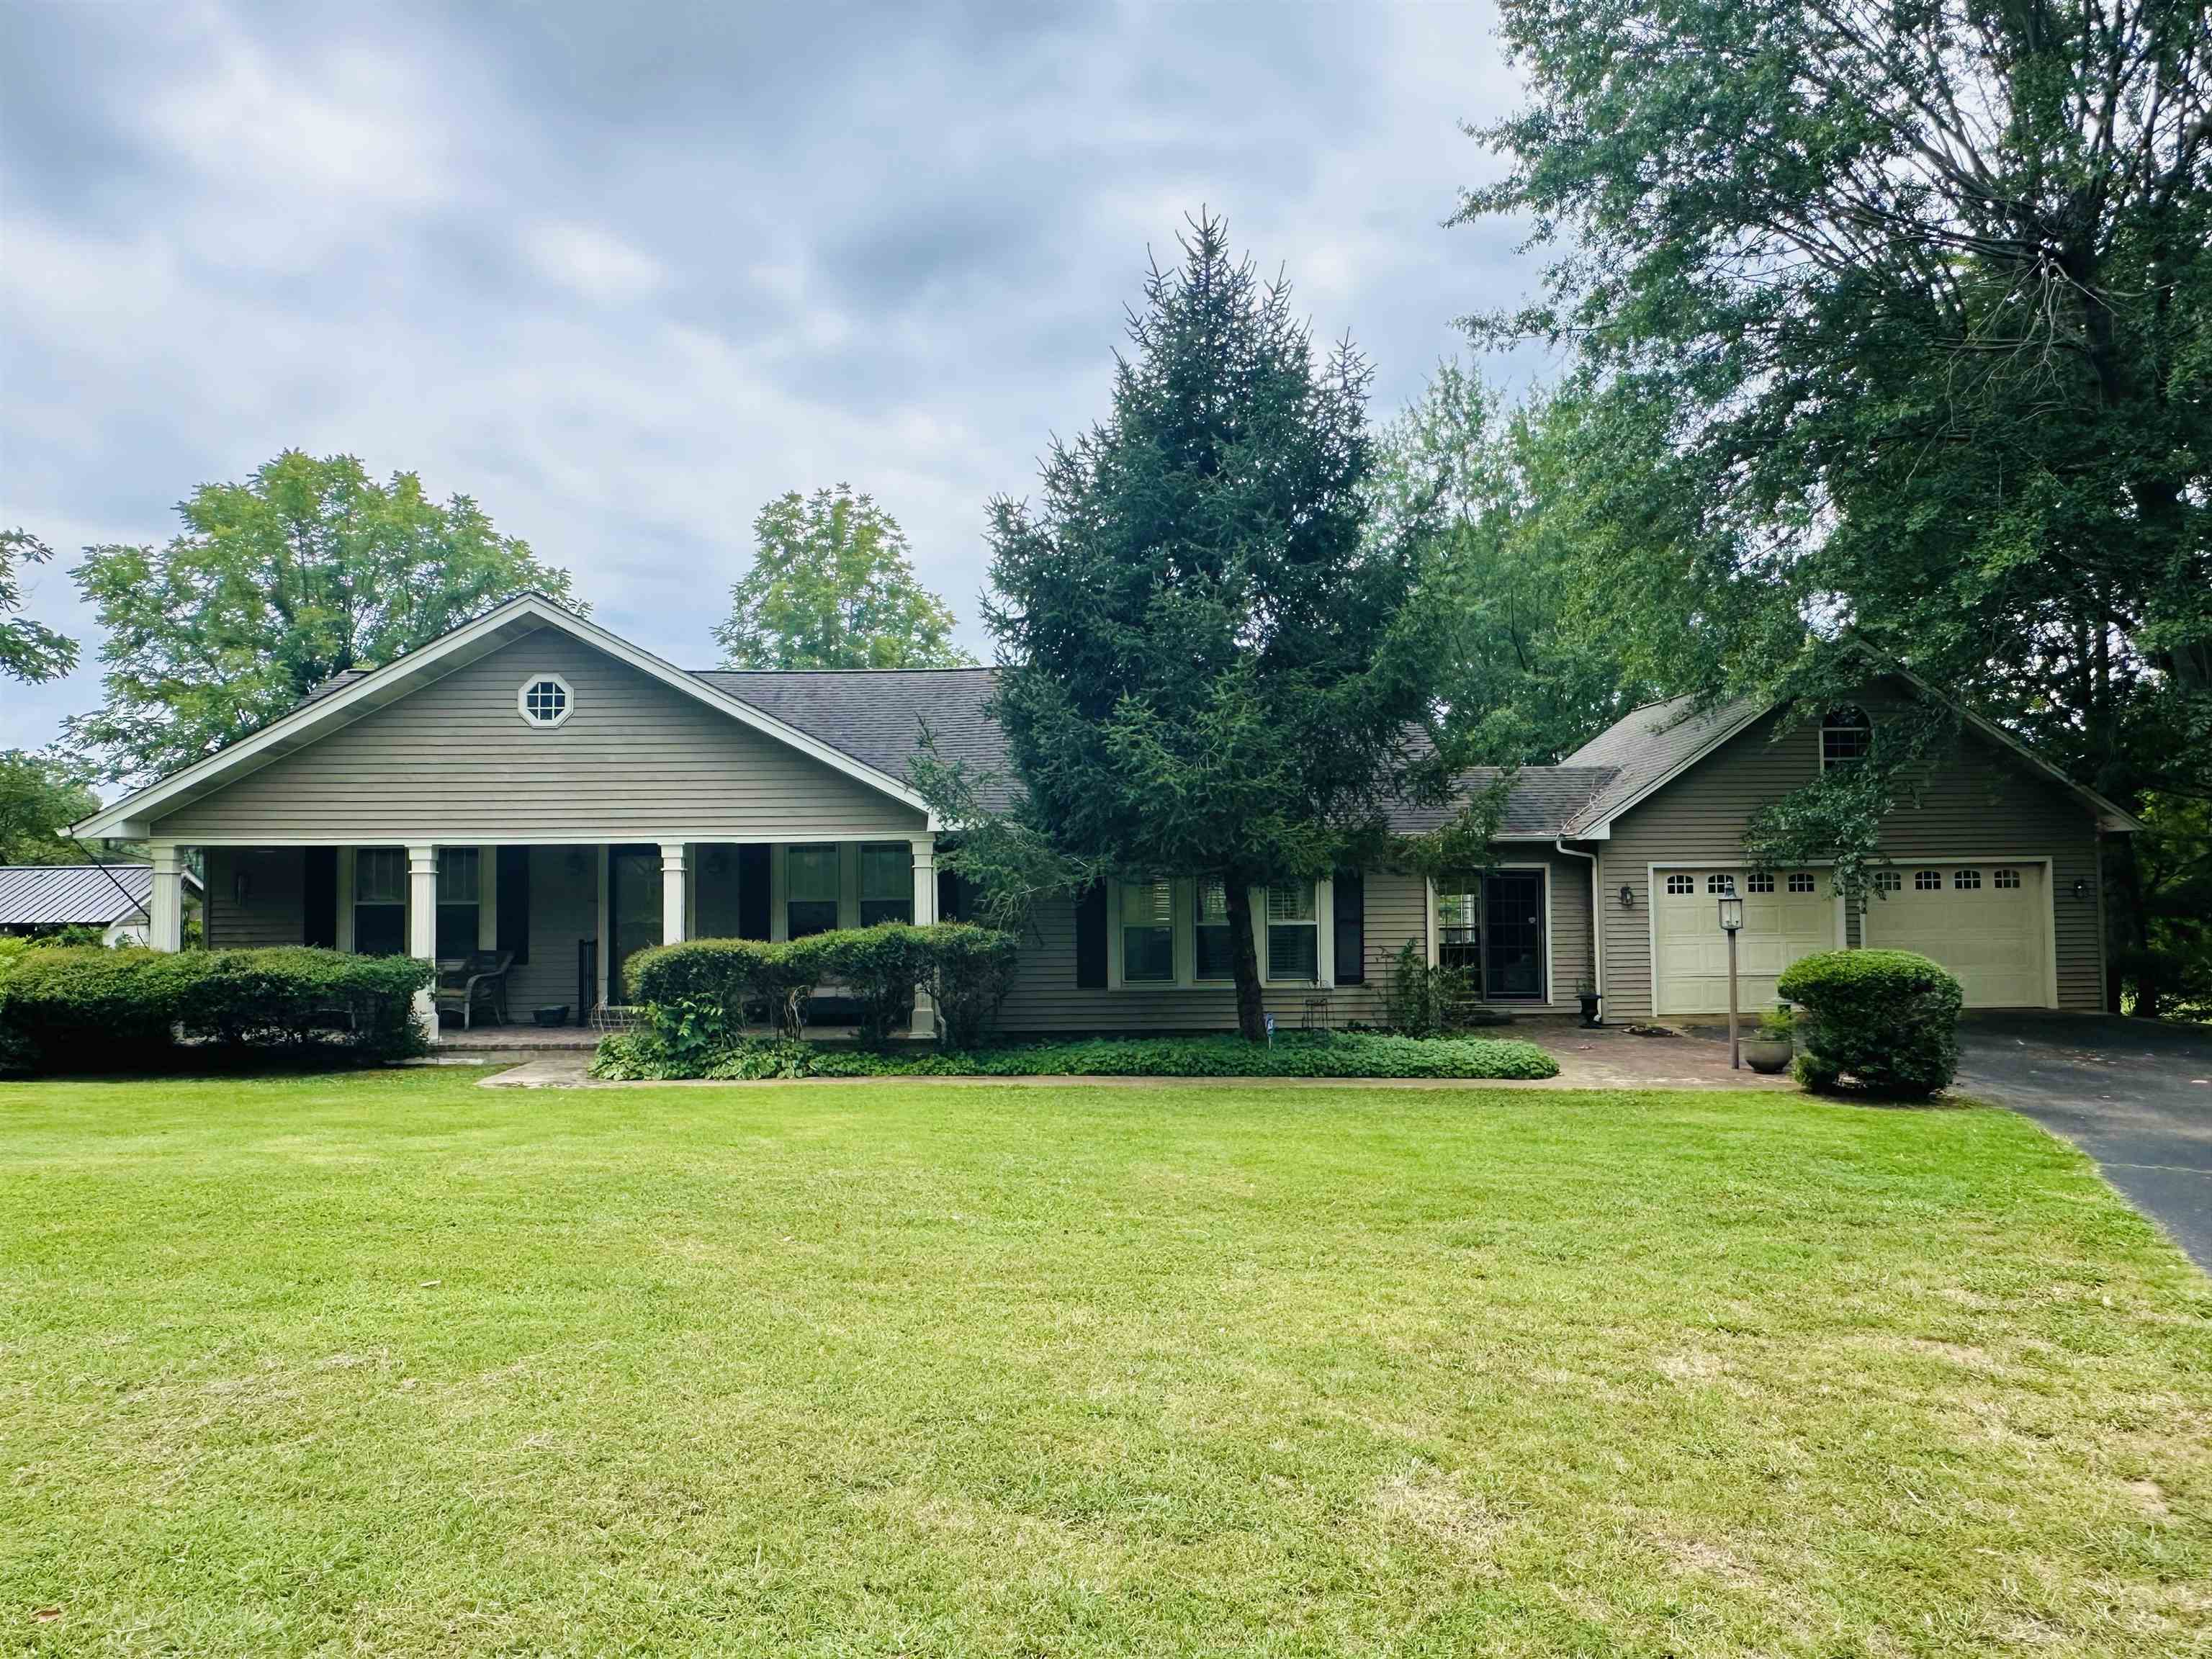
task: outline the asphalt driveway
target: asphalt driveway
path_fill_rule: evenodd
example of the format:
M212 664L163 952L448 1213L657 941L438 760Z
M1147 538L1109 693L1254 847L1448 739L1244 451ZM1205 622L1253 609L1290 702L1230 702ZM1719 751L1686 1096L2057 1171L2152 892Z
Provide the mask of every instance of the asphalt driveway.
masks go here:
M1961 1024L1961 1061L1956 1091L2008 1105L2073 1142L2095 1159L2105 1176L2144 1212L2158 1221L2195 1261L2212 1272L2212 1030L2100 1016L2021 1013L1969 1013Z

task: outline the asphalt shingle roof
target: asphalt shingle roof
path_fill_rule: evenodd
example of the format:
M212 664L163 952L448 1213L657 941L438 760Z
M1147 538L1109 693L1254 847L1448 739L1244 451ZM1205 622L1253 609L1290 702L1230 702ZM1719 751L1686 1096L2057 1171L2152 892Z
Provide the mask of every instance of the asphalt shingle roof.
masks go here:
M1737 700L1696 712L1694 698L1684 696L1636 708L1565 759L1556 771L1593 767L1614 768L1614 775L1567 819L1567 834L1590 828L1624 803L1729 732L1755 717L1765 706L1752 700Z
M138 915L151 904L152 866L141 864L0 866L0 927L103 926L118 920Z

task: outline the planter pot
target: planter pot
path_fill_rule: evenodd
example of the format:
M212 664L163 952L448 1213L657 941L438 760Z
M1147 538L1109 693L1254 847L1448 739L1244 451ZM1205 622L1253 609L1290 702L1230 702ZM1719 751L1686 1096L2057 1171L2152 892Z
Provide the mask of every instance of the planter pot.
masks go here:
M539 1028L555 1028L563 1026L568 1023L568 1005L538 1006L533 1011L533 1020Z
M1592 992L1584 992L1577 994L1581 1006L1582 1025L1588 1029L1595 1029L1601 1025L1599 994Z
M1778 1074L1788 1068L1794 1056L1794 1041L1789 1038L1751 1037L1740 1042L1740 1052L1743 1062L1756 1072L1765 1074Z

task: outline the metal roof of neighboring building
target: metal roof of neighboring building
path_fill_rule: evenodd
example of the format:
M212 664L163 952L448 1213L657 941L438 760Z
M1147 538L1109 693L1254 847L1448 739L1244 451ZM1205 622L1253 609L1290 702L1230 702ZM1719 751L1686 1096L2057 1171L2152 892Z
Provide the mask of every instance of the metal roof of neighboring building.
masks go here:
M142 915L150 905L153 870L144 863L109 865L0 866L0 927L105 926L113 921Z

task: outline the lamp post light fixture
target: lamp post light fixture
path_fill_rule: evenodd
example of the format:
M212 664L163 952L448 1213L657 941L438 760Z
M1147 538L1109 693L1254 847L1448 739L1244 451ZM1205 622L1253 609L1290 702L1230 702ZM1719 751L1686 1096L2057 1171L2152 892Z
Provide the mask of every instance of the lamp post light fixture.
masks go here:
M1743 922L1743 900L1731 892L1718 897L1719 925L1726 935L1728 951L1729 1032L1731 1069L1740 1069L1739 1000L1737 971L1737 934Z

